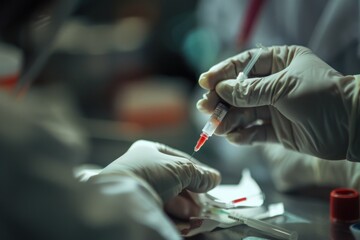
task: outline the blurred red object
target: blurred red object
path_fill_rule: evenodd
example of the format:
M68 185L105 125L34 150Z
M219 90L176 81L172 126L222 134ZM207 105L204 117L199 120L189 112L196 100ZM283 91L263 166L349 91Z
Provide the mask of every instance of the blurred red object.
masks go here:
M331 191L330 196L330 215L331 221L336 222L356 222L359 218L359 193L355 189L347 188L338 188Z
M179 125L186 121L188 113L187 108L187 98L186 91L182 87L180 79L175 79L169 78L160 80L155 78L140 81L136 81L127 84L121 88L117 95L115 102L115 111L118 120L128 122L135 123L145 128L159 128Z
M21 56L20 50L12 46L2 43L0 43L0 88L10 90L14 88L19 78L19 76L20 72L22 55Z

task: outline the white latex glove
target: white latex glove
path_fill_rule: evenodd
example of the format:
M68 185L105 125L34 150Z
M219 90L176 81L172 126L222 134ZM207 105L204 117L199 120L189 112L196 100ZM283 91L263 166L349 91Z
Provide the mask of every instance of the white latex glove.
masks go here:
M189 155L162 144L143 140L139 140L132 145L127 152L102 170L97 176L106 174L115 175L134 175L148 183L157 193L161 198L165 202L176 196L185 189L195 192L206 192L218 185L221 179L219 172L194 160L190 161Z
M198 216L201 212L202 208L199 199L198 194L189 191L185 189L178 195L168 200L164 205L164 210L171 216L180 219L186 220L194 216ZM89 164L84 164L73 169L74 175L78 180L83 182L88 181L88 179L99 174L103 170L100 166ZM103 176L105 175L100 175Z
M359 88L359 78L352 76L344 76L332 68L316 56L307 48L296 46L283 46L281 47L272 47L261 55L250 73L250 77L241 84L235 79L239 73L246 65L256 50L247 51L224 61L214 66L207 72L202 74L199 81L200 86L210 91L196 104L199 110L209 113L213 111L220 98L232 106L225 118L215 133L219 135L224 135L231 142L239 144L258 142L279 142L287 148L326 159L347 159L360 162L360 131L358 125L360 119ZM265 124L250 126L258 119L263 120Z
M281 191L290 191L309 186L328 187L336 188L337 187L343 187L354 188L360 191L360 165L359 163L342 160L343 161L330 161L289 150L278 144L267 144L262 147L262 151L264 155L264 159L268 165L273 182L277 189Z

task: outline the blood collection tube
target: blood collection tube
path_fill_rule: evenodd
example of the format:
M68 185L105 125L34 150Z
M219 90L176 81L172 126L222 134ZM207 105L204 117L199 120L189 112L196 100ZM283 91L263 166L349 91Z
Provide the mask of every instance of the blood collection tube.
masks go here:
M229 108L226 103L219 102L214 111L205 125L195 147L194 146L194 151L196 152L200 150L200 149L208 139L208 138L212 136L218 126L221 122L225 116Z

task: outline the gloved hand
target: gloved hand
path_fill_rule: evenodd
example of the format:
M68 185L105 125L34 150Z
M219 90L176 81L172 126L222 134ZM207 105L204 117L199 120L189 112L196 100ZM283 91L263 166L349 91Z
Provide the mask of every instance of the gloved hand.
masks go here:
M296 46L284 46L280 47L272 47L260 56L249 75L255 78L249 78L240 83L236 78L257 50L251 50L228 59L212 67L209 71L202 74L199 81L200 86L210 91L197 103L198 109L210 114L221 99L232 106L215 133L219 135L224 135L231 142L239 144L259 142L278 142L291 149L326 159L360 159L359 155L355 156L346 154L355 138L350 135L357 127L356 107L352 98L358 99L359 85L353 76L344 76L332 68L316 56L307 48ZM261 119L264 124L252 124Z
M176 196L185 189L195 192L206 192L218 185L221 179L219 172L194 160L190 161L189 155L162 144L143 140L135 142L126 153L103 169L98 175L99 176L106 174L115 175L127 175L127 173L131 173L144 180L154 189L164 202Z

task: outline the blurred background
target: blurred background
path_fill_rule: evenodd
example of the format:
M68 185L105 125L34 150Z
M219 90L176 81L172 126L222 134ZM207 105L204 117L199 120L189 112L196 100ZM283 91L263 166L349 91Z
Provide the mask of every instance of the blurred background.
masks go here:
M261 43L266 46L288 44L297 44L307 46L336 69L345 74L355 74L360 63L358 55L358 25L352 24L358 20L347 16L357 16L358 9L350 6L356 2L346 1L340 6L339 1L318 0L315 5L311 0L285 2L278 0L255 0L247 1L229 0L225 3L220 0L175 1L155 0L104 0L100 2L93 0L82 0L73 15L67 19L57 36L54 43L52 54L31 87L30 92L56 86L50 95L58 95L56 102L65 102L73 108L89 141L89 152L86 158L87 162L104 166L124 153L135 140L142 139L161 142L190 154L208 117L199 113L196 109L196 102L204 92L196 85L199 75L218 62ZM224 183L239 176L243 167L250 167L257 179L265 178L266 167L261 163L262 156L255 146L233 146L223 139L214 135L194 157L223 171ZM12 47L0 45L2 66L0 77L5 75L10 77L1 79L0 84L4 88L11 87L20 65L16 59L21 59L21 53ZM339 22L348 27L339 28ZM4 66L8 62L12 66Z
M54 51L44 69L34 85L40 86L57 82L65 85L73 97L82 119L83 126L89 135L91 148L87 162L104 165L120 156L135 140L142 139L161 142L186 152L191 153L198 136L190 116L195 107L193 93L197 87L198 72L184 56L184 43L189 33L196 25L195 17L197 2L153 0L118 1L106 0L101 2L89 0L80 2L79 8L65 23L58 35L54 47Z
M157 141L191 154L201 130L193 119L198 113L195 106L199 89L197 82L200 73L214 63L215 59L210 62L198 62L199 56L206 61L213 46L205 41L203 46L200 38L207 38L206 33L197 30L198 20L198 1L132 0L113 1L105 0L100 3L94 0L82 0L76 10L65 22L56 36L51 53L40 73L33 82L27 94L43 95L43 101L48 102L49 108L58 109L63 120L57 131L62 132L70 131L85 135L86 143L80 145L88 145L85 162L104 166L123 154L135 140L142 139ZM217 159L209 147L195 157L206 162ZM10 58L2 60L6 62L16 54L16 58L22 55L12 47L7 46L1 53L9 52ZM11 79L3 79L1 82L4 88L12 87ZM18 62L12 67L17 70L22 65ZM206 116L201 124L205 124ZM46 142L38 144L46 146ZM45 110L45 105L41 104Z

